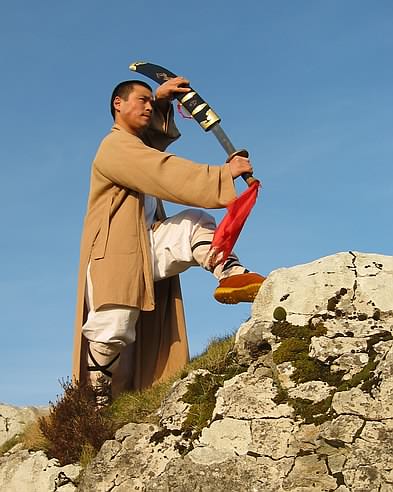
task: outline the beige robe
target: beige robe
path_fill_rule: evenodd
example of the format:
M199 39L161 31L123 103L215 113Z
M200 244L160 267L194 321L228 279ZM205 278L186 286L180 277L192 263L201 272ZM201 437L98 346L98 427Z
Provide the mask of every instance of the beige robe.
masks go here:
M153 282L151 255L144 214L144 193L159 198L158 216L163 219L164 213L160 199L190 206L209 208L223 208L236 196L229 165L217 166L196 163L164 151L168 144L180 135L172 121L156 112L151 127L142 140L115 124L110 133L103 139L92 165L89 200L82 234L78 285L73 366L73 378L82 382L86 380L86 354L87 342L80 331L87 317L85 298L86 273L89 260L91 264L91 276L94 287L94 304L95 310L108 303L140 308L141 312L137 325L136 342L123 350L119 369L114 377L113 383L115 392L148 387L155 382L168 379L188 362L188 348L181 294L178 276L157 282Z

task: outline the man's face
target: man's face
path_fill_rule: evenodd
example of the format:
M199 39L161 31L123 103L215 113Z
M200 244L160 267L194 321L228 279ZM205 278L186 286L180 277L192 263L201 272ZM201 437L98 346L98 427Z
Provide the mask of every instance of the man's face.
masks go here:
M153 96L151 91L145 87L140 85L135 85L133 88L126 101L118 96L115 99L113 104L116 112L115 121L117 123L131 133L135 135L141 135L143 131L149 124L151 119L153 107L152 108Z

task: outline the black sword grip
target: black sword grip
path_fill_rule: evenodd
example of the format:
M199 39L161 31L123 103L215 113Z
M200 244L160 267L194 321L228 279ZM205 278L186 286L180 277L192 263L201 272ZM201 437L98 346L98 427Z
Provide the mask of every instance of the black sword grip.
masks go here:
M212 109L206 101L194 90L190 87L190 91L186 93L180 93L174 97L178 100L205 131L209 130L216 124L220 122L220 118ZM158 83L160 85L170 79L176 77L174 73L158 65L142 62L137 62L130 65L130 69L142 74Z

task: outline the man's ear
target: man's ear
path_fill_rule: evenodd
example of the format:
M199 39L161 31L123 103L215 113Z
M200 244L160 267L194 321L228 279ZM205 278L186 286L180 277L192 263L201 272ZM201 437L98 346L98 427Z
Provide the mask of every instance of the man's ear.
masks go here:
M119 111L120 109L121 102L121 98L118 96L116 96L113 101L113 106L115 110L115 111Z

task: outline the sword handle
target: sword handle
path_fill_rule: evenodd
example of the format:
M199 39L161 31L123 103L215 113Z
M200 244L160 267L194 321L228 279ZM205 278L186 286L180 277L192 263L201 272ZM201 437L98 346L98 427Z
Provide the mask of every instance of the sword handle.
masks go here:
M210 130L213 126L221 121L220 117L216 114L206 101L194 90L190 87L191 90L187 94L181 93L175 95L176 99L182 104L191 115L205 131ZM144 62L135 62L129 66L130 70L140 73L153 80L160 85L170 79L176 77L174 73L161 66Z
M190 87L191 91L185 94L181 93L181 94L175 96L178 100L205 131L210 130L213 126L221 121L220 117L219 117L205 100L196 92Z
M241 149L236 151L229 155L226 161L227 162L229 162L233 157L238 156L249 158L249 154L247 150L245 149ZM251 173L243 173L241 176L248 185L249 187L253 182L257 181Z

